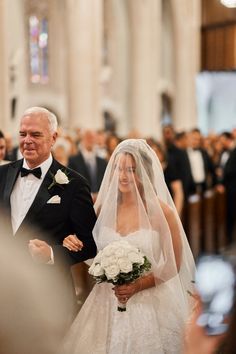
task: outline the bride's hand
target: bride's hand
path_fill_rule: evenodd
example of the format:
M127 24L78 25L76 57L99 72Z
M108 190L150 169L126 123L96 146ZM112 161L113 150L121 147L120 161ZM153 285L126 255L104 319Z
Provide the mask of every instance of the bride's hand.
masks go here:
M83 242L74 234L72 235L68 235L63 241L63 246L67 248L68 250L76 252L81 250L83 247Z
M122 303L126 303L132 296L140 290L139 284L136 280L135 282L119 286L115 286L113 289L116 297L117 297L118 301Z

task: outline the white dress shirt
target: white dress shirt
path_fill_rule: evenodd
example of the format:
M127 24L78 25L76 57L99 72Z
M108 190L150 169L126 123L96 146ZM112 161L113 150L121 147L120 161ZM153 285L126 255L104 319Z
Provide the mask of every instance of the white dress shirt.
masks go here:
M192 175L195 183L203 183L205 180L205 173L203 157L202 156L201 151L197 150L194 150L190 148L187 151L189 159L191 170Z
M36 196L37 193L48 170L52 163L52 156L50 155L48 159L38 166L36 167L41 167L42 174L40 179L36 177L32 174L26 175L28 176L23 177L19 174L10 197L11 211L11 219L13 231L13 234L15 234L25 217ZM26 161L24 159L23 163L23 167L29 169Z
M230 150L226 150L228 151L224 151L221 156L220 161L220 167L224 168L225 166L227 161L228 161L230 153Z
M92 151L90 151L86 150L81 144L80 147L80 151L83 156L84 160L85 160L86 164L88 164L90 168L94 173L96 169L96 152L94 148Z

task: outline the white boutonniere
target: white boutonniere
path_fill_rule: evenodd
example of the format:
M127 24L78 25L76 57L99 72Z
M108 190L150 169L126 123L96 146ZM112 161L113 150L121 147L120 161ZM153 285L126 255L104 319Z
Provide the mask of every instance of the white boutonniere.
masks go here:
M59 169L56 173L55 175L52 175L53 179L52 183L49 185L48 189L50 190L53 186L57 185L61 187L62 188L63 188L62 185L67 184L70 182L70 181L67 175L66 174L66 173Z

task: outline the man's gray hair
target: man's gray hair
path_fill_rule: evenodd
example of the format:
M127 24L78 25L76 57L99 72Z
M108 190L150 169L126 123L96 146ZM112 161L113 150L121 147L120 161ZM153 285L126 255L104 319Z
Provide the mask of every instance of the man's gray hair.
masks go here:
M32 107L30 108L29 108L24 112L22 117L24 117L30 115L43 114L41 115L47 116L50 128L50 131L53 133L57 131L58 124L56 115L45 108L41 107Z

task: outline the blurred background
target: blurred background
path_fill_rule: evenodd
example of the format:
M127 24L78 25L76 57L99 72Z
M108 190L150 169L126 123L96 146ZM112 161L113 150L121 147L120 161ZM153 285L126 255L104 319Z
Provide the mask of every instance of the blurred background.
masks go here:
M236 109L234 103L235 93L236 41L236 9L224 6L220 0L27 0L0 0L0 128L16 136L19 115L29 106L40 105L47 107L57 114L64 129L72 129L81 127L105 129L115 128L120 135L126 135L133 129L148 135L161 136L161 124L172 121L178 130L187 129L197 126L206 134L213 131L217 132L235 127L234 116Z

